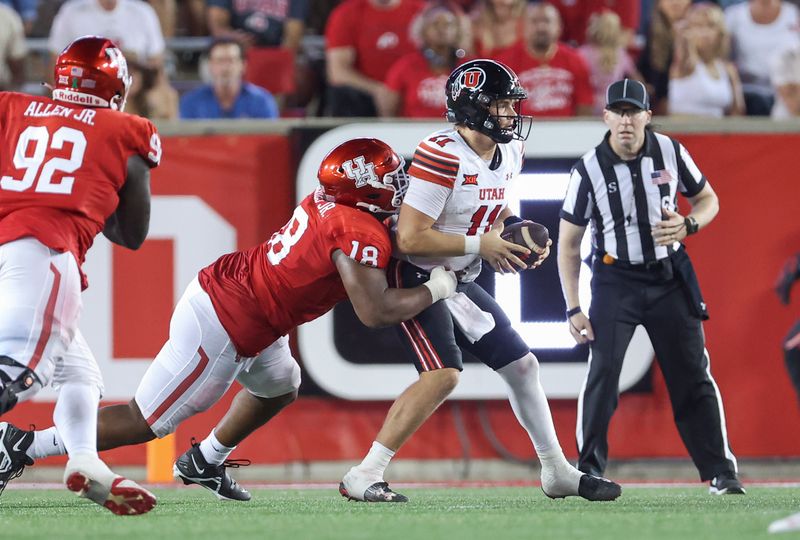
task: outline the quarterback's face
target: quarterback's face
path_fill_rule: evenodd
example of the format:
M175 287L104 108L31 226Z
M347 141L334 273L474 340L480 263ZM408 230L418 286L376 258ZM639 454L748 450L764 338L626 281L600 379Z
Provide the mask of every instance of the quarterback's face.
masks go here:
M501 99L492 102L490 106L490 113L497 118L501 128L506 129L511 128L514 124L518 115L517 111L520 100L516 99Z

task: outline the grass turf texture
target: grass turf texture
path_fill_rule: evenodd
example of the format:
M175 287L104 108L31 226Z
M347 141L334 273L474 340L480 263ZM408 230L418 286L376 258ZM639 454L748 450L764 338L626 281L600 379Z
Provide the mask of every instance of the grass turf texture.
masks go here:
M119 517L64 490L7 490L0 499L0 537L12 539L102 539L106 540L179 538L236 540L246 538L303 540L346 539L414 540L419 539L479 539L483 540L584 538L594 540L726 538L732 539L777 538L765 532L770 522L800 510L800 491L796 488L749 488L746 496L711 496L702 488L623 487L623 497L612 503L592 503L578 499L550 500L537 488L466 488L398 490L412 498L408 504L366 504L345 501L333 486L328 490L290 490L253 489L253 500L247 503L219 502L202 488L153 490L160 501L153 511L145 516ZM800 537L799 533L778 536L785 538Z

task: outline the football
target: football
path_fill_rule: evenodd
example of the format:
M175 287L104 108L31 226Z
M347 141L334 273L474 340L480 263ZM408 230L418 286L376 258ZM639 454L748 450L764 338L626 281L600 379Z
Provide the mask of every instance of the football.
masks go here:
M502 232L501 237L505 240L531 249L531 254L526 258L520 257L522 260L530 265L537 261L540 252L544 250L549 239L549 230L543 225L529 220L525 220L508 226Z

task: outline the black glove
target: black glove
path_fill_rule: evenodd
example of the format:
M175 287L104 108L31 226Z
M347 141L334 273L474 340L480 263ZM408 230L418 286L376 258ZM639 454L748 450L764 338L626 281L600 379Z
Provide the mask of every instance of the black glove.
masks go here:
M786 305L790 304L790 294L792 286L800 277L800 254L797 254L786 262L781 272L775 285L775 291L782 303Z

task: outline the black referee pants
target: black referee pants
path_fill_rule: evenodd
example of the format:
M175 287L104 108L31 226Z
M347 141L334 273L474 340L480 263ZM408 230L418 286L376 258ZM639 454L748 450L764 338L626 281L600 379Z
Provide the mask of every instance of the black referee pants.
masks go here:
M710 373L701 320L692 310L682 283L674 276L668 259L663 266L655 270L617 268L595 260L592 282L592 302L589 314L595 336L578 422L579 469L590 474L602 474L607 466L608 446L607 435L609 423L618 403L618 384L624 356L637 325L643 325L649 335L668 389L677 428L702 480L709 480L725 471L735 471L734 457L728 446L724 415L719 391Z

